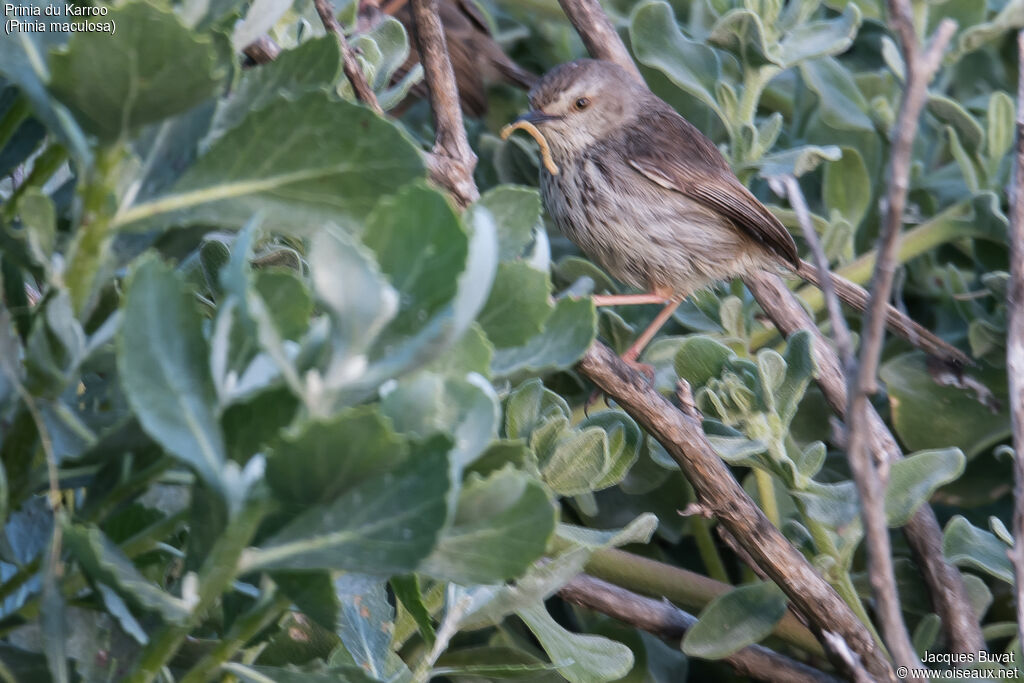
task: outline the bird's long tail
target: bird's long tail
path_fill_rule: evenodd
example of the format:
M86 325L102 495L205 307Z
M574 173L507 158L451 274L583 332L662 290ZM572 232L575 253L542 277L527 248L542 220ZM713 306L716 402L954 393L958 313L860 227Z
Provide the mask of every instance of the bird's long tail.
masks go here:
M887 304L886 321L889 329L924 351L942 360L959 367L975 365L973 360L965 353L949 344L892 306ZM868 307L869 293L858 285L830 272L831 283L839 299L859 311L863 311ZM821 274L817 267L806 261L801 260L797 271L797 275L820 288L822 284Z

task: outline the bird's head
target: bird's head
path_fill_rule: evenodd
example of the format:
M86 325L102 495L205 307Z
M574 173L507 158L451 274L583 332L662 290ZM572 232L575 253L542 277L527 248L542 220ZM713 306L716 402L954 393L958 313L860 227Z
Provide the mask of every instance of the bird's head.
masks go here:
M540 128L556 157L573 154L608 136L630 122L637 114L649 90L620 67L610 62L582 59L557 66L540 79L529 93L531 110L519 117L519 121L527 121Z

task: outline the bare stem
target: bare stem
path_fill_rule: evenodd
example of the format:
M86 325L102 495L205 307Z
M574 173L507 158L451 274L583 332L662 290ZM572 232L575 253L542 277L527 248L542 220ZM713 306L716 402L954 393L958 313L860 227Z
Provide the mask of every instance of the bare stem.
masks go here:
M883 468L877 468L871 454L868 394L877 390L876 379L886 320L886 307L891 295L899 237L908 193L912 146L927 93L927 86L938 68L944 51L956 28L956 23L948 19L941 22L927 51L921 52L913 22L909 0L888 0L890 23L900 37L906 65L906 86L893 139L890 166L889 190L867 310L858 368L851 368L847 411L849 430L848 457L859 495L869 563L869 576L879 621L885 641L897 665L913 668L920 665L903 620L894 573L890 542L884 507L886 458L879 453L878 461Z
M658 636L672 640L680 639L697 621L696 617L663 600L659 601L642 596L615 585L581 573L558 592L559 596L571 603L592 609ZM723 659L741 675L764 681L775 681L791 683L813 683L838 682L837 678L759 645L750 645Z
M851 367L853 356L853 348L850 331L842 313L841 304L830 276L828 260L818 235L813 226L806 200L795 176L789 175L781 179L782 189L795 212L805 240L811 248L815 265L820 274L821 290L824 297L832 329L832 334L840 359L847 368Z
M477 199L479 194L472 174L478 159L470 146L466 136L455 76L448 53L444 31L437 10L437 0L411 0L415 42L422 64L435 126L435 142L432 152L426 160L431 179L449 191L461 206L466 206Z
M1011 211L1010 238L1010 281L1007 294L1008 321L1007 340L1007 366L1009 382L1013 433L1015 485L1014 489L1015 503L1013 523L1014 546L1010 553L1014 565L1018 637L1024 642L1024 30L1017 35L1020 66L1016 125L1017 131L1014 172L1010 193Z
M625 46L619 37L612 23L603 10L597 0L559 0L560 5L581 38L592 57L618 64L636 79L642 82L642 77Z
M334 34L339 44L343 60L343 70L352 87L358 100L366 105L378 114L383 114L382 110L373 91L367 82L358 64L355 53L349 45L346 39L329 0L314 0L314 5L324 27L328 32Z

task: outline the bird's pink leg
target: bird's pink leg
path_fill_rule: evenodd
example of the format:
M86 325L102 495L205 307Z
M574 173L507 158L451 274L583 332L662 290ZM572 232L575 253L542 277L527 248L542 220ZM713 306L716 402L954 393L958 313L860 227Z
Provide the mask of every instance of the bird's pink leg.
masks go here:
M672 315L681 303L681 299L672 299L667 304L651 323L626 351L622 354L621 358L628 363L632 365L637 365L637 359L643 350Z
M610 295L593 295L591 298L595 306L637 305L646 304L664 304L671 298L657 293L648 293L644 294Z

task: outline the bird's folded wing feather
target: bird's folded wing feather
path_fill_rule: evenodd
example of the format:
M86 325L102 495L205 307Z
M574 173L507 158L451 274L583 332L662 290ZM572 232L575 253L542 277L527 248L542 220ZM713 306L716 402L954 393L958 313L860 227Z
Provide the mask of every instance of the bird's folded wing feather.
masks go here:
M642 126L643 133L634 137L626 147L631 150L628 162L632 167L651 181L667 189L678 192L705 205L731 220L736 226L794 268L799 268L799 258L795 242L788 231L775 216L740 183L714 145L693 126L674 113L659 116L655 125ZM694 142L685 150L677 146L659 145L645 133L651 130L660 130L667 126L681 128L679 137Z

